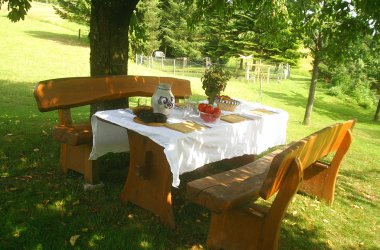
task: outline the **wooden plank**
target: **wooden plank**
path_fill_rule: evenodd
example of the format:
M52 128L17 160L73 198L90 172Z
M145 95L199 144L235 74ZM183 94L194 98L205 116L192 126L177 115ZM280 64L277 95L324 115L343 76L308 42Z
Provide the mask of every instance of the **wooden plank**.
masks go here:
M156 86L160 83L168 83L172 85L171 90L173 94L176 98L185 98L191 96L191 90L190 81L182 79L169 77L141 76L105 76L103 77L80 77L53 79L40 82L35 88L34 93L38 108L42 112L60 109L71 108L86 105L103 101L114 100L128 97L139 96L151 97L155 91Z
M232 207L258 197L260 189L268 171L272 160L274 156L277 152L275 152L259 159L242 167L214 175L202 178L188 183L187 186L187 197L193 202L206 207L214 212L219 212L230 209Z

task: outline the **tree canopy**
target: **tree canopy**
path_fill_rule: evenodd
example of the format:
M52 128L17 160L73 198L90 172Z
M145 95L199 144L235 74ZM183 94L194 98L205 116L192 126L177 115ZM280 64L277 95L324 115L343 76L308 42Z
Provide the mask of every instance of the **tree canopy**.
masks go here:
M367 44L365 60L361 59L366 66L359 75L363 74L378 87L379 63L378 49L379 35L380 2L368 0L275 0L271 1L257 0L241 0L237 1L221 0L168 0L147 2L142 0L138 10L135 10L139 0L126 1L120 0L97 1L93 0L78 0L72 1L58 0L62 8L57 8L58 13L67 18L79 22L90 23L90 41L91 53L90 57L91 75L118 74L127 74L128 67L129 47L147 53L158 45L156 38L159 38L160 47L174 57L186 55L198 56L202 53L224 59L236 54L249 53L273 60L294 62L297 57L299 42L309 51L313 61L312 76L304 120L305 125L310 123L315 91L321 67L335 65L342 67L344 61L345 67L361 61L349 58L360 50L361 43ZM13 22L23 19L30 7L31 0L0 0L0 7L7 5L9 11L8 16ZM152 14L151 10L157 8L163 11L158 15ZM128 46L132 38L134 46ZM145 20L144 25L137 20ZM156 32L158 22L160 32ZM70 13L76 11L76 16ZM188 29L190 23L192 30ZM130 29L132 23L134 28Z

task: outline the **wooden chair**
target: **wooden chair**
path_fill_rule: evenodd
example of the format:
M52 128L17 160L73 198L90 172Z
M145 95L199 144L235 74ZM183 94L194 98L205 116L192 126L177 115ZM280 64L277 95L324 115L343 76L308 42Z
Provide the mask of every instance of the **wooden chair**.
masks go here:
M212 214L207 243L208 247L212 249L276 249L280 231L281 222L289 203L301 184L305 173L311 176L304 184L312 194L328 201L332 200L336 176L340 165L351 143L352 138L351 134L355 121L351 120L346 122L333 125L325 128L303 139L288 146L284 149L276 151L242 167L193 181L187 184L187 193L190 200L211 210ZM256 203L250 203L261 198L266 200L275 197L269 207L261 206ZM324 164L321 169L319 160L331 153L335 154L330 164Z
M42 112L58 110L59 122L53 129L53 138L61 143L60 158L60 165L64 173L67 173L69 169L83 174L86 182L93 184L99 182L99 168L96 162L88 159L92 148L92 132L90 120L84 124L75 124L72 119L71 114L71 108L112 100L137 96L148 97L152 96L158 83L168 83L172 85L172 92L176 99L185 98L191 96L191 90L190 81L181 79L168 77L140 76L105 76L103 77L80 77L53 79L39 82L34 91L34 96L37 103L38 109Z

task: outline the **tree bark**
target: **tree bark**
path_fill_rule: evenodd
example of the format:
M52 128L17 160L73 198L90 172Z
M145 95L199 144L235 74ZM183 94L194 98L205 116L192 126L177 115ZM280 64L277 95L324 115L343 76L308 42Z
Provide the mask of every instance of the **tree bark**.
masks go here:
M315 92L317 82L318 78L319 70L320 58L318 54L317 52L313 61L313 63L312 76L310 85L309 92L308 100L304 117L303 125L309 125L311 121L311 115L313 107Z
M129 46L128 35L130 20L133 12L139 0L130 0L126 1L122 0L113 0L107 1L95 0L91 0L90 34L90 68L91 76L118 75L126 75L128 72L128 54ZM115 101L102 103L91 106L91 115L98 110L121 108L126 107L128 103L125 99Z
M380 97L379 95L379 99L376 111L374 117L374 121L379 121L380 106Z

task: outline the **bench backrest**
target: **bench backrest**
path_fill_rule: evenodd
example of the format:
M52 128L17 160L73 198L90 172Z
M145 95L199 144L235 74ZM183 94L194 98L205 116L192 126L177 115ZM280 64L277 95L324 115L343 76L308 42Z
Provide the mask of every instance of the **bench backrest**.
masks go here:
M34 91L34 95L39 109L42 112L60 109L66 109L96 103L102 101L112 100L135 96L152 97L156 87L159 83L168 83L172 85L171 89L174 96L179 99L189 97L191 93L190 81L182 79L169 77L141 76L127 76L122 76L87 77L78 77L55 79L48 80L39 82Z
M292 144L287 148L273 158L270 169L267 175L260 192L260 196L264 199L267 199L276 193L279 189L284 179L291 164L292 164L296 161L302 171L307 168L320 159L332 153L336 152L332 161L336 164L340 164L350 145L352 140L351 132L355 123L355 120L350 120L345 122L336 124L325 128L299 141Z

